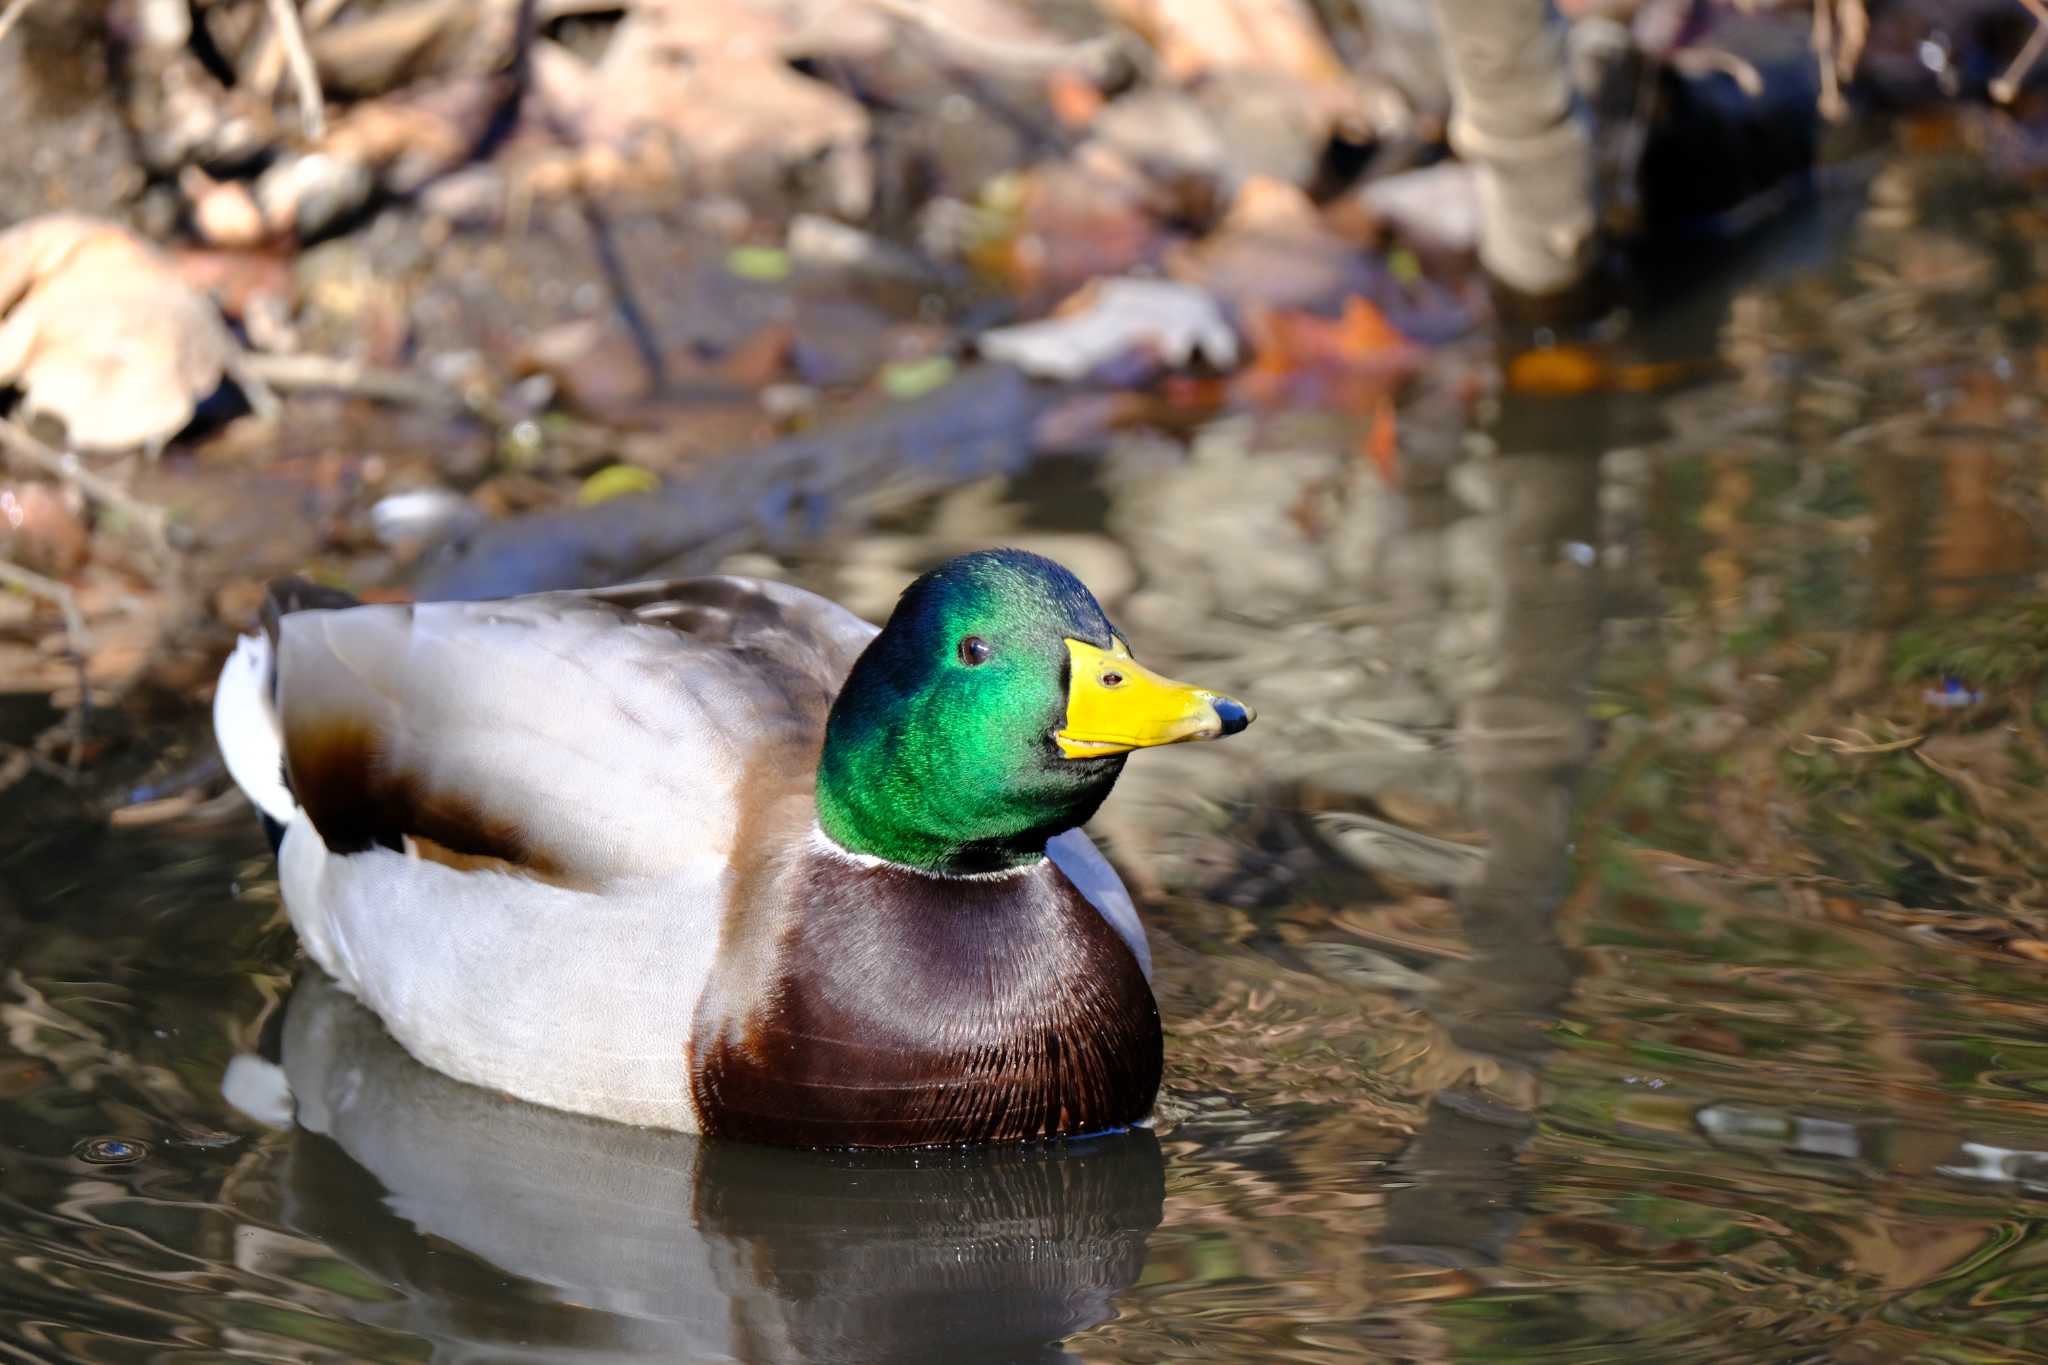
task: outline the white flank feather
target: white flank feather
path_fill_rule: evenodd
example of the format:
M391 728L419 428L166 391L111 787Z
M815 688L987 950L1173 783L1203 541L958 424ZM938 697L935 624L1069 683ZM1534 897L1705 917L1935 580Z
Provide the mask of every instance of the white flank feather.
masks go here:
M280 824L289 824L297 807L284 781L282 731L270 698L271 644L262 633L243 636L225 663L217 685L213 708L213 722L222 757L234 781L258 808Z

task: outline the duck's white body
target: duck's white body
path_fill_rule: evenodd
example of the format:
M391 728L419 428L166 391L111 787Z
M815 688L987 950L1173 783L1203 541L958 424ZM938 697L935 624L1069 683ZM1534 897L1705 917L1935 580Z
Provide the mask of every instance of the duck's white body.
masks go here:
M374 1012L412 1056L451 1076L565 1110L694 1133L705 1126L685 1070L704 997L757 970L779 933L744 932L749 898L776 886L778 850L821 839L810 824L810 784L827 706L875 628L823 598L781 584L723 577L589 594L557 593L504 601L294 611L278 620L276 638L246 637L223 671L214 713L224 755L237 782L284 831L278 851L282 896L310 957ZM1143 933L1121 881L1078 829L1051 841L1054 861L1150 971Z

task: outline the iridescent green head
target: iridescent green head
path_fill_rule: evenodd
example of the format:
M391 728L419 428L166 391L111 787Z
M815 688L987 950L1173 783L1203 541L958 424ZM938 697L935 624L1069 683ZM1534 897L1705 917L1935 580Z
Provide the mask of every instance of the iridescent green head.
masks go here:
M1131 748L1232 734L1249 724L1251 711L1229 698L1159 677L1138 665L1092 595L1071 573L1051 560L1014 549L961 555L920 578L905 591L887 624L856 663L830 713L816 790L820 826L842 848L926 870L958 876L1035 862L1051 836L1086 821L1107 796Z

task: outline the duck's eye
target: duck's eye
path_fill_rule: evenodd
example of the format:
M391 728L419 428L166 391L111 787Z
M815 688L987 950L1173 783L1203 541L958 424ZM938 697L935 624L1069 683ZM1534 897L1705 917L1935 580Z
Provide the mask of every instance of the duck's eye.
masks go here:
M958 653L962 662L969 666L977 666L986 662L992 656L992 648L982 637L970 635L961 639L958 646Z

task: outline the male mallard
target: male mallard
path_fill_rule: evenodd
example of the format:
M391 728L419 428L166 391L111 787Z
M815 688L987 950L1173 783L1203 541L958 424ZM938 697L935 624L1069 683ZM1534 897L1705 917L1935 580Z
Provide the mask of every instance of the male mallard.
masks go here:
M826 599L779 583L724 577L489 602L335 607L315 589L273 593L267 635L246 637L223 670L214 710L224 755L238 783L278 826L281 893L308 952L427 1066L531 1101L626 1122L805 1146L894 1146L1016 1139L1117 1128L1149 1114L1161 1074L1161 1037L1142 929L1116 876L1082 832L1134 748L1236 733L1253 717L1241 703L1144 670L1083 584L1049 559L1002 549L960 556L913 582L880 632Z

